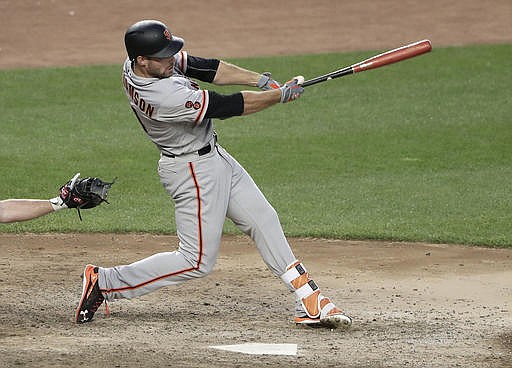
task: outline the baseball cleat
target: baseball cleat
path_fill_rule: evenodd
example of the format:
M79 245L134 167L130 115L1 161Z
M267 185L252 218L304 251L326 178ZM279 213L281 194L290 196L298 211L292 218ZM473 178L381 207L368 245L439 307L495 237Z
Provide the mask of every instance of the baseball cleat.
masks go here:
M330 301L330 299L321 294L320 288L310 277L308 272L302 263L296 260L290 265L281 277L284 283L291 286L295 293L297 302L295 322L298 325L316 327L325 327L333 329L338 328L346 329L350 327L352 323L351 318L346 315Z
M90 322L93 318L94 314L103 302L104 298L98 286L98 267L88 264L85 268L83 275L83 289L80 301L76 311L75 320L76 323L81 323Z
M347 329L351 327L352 323L352 319L346 315L340 310L336 308L328 313L327 315L321 318L320 317L314 318L308 317L310 316L295 317L295 323L297 326L318 327L323 327L333 329Z

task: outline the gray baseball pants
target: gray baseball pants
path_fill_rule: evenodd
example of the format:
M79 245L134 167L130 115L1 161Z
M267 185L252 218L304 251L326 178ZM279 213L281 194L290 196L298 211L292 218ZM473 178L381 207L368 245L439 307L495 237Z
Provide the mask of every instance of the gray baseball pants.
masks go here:
M173 158L162 156L159 162L158 174L163 185L175 203L175 216L179 245L176 251L159 253L131 264L107 268L99 268L99 286L108 301L123 298L134 298L151 292L168 285L176 285L191 279L205 276L212 271L219 251L225 217L231 219L239 229L252 238L265 263L276 276L281 276L296 259L284 235L277 213L264 196L245 169L224 149L212 142L215 147L208 154L201 156L195 153Z

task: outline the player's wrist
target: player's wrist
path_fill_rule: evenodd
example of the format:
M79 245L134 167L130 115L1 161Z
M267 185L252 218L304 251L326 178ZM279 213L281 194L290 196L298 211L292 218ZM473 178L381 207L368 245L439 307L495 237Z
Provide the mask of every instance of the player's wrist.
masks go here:
M63 201L61 197L59 196L56 197L51 199L49 199L49 201L54 211L62 210L63 209L67 209L68 207Z

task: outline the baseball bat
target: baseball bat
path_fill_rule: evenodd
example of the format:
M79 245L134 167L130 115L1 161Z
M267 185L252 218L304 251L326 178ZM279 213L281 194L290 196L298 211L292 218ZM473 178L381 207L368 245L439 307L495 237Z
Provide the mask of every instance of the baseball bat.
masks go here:
M352 65L315 78L306 81L301 85L304 87L309 86L344 76L368 70L377 68L404 60L426 53L432 50L432 46L430 40L423 40L403 46L372 57Z

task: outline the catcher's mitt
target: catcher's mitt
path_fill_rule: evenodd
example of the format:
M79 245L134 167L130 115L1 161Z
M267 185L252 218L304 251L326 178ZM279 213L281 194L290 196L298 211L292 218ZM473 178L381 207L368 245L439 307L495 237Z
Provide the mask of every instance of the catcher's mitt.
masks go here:
M105 182L98 178L87 177L85 178L80 178L80 173L77 173L73 178L60 188L60 196L64 204L69 208L77 208L80 220L82 220L80 212L80 209L88 209L93 208L99 205L103 202L109 203L107 199L108 192L115 181L115 179L111 182Z

